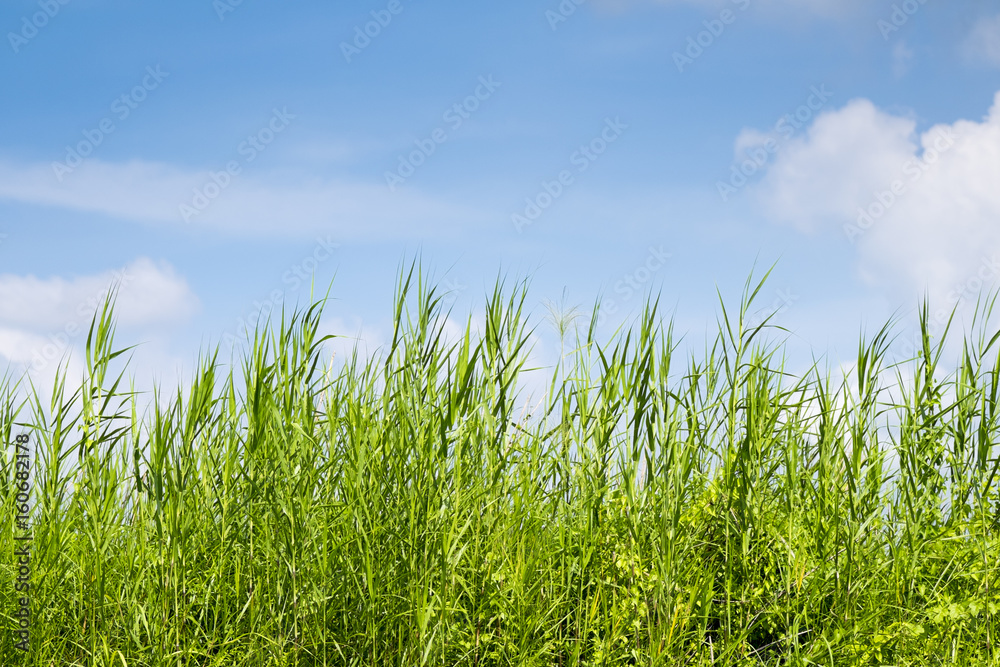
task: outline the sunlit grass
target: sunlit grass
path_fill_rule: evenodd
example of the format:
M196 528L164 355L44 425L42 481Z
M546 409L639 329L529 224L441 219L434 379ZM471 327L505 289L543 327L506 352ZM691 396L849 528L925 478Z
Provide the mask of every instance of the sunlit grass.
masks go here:
M859 342L857 367L845 382L818 367L798 377L788 373L767 324L746 326L761 283L749 281L738 309L721 308L719 333L700 358L680 358L670 327L651 302L633 327L599 343L595 318L581 324L554 310L565 355L539 408L528 415L521 387L531 331L524 284L500 285L487 297L482 332L446 339L441 295L413 268L399 278L392 339L379 356L326 363L318 304L257 332L235 372L219 363L218 352L203 357L188 389L156 399L143 415L114 342L113 307L98 312L86 343L86 378L57 377L50 402L20 401L9 375L0 384L2 436L30 433L35 450L32 658L13 649L12 631L0 638L0 665L759 665L996 664L998 519L998 367L995 340L982 326L970 332L957 372L940 381L942 340L931 340L923 311L923 346L908 381L886 361L890 328ZM0 521L0 615L13 628L13 526ZM6 449L0 486L3 517L13 516L12 450ZM905 386L904 400L890 401L888 386Z

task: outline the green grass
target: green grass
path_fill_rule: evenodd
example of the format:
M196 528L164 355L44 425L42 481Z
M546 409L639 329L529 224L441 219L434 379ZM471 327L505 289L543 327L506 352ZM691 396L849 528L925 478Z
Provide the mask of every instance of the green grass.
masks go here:
M0 384L0 424L5 442L28 432L37 451L34 491L33 632L31 657L15 650L10 630L0 637L1 665L518 665L982 665L998 663L998 394L997 342L983 326L992 304L981 307L954 373L942 373L941 340L931 340L925 308L922 352L902 368L889 365L890 326L859 342L857 366L846 381L816 367L798 377L788 373L769 326L745 326L762 282L748 281L739 309L721 309L719 332L700 357L684 358L653 302L632 327L599 345L595 319L565 333L565 355L543 400L528 403L522 393L531 329L523 284L499 285L487 298L481 336L470 323L458 340L445 340L440 294L412 268L400 276L391 343L375 358L354 357L328 367L319 335L320 304L258 331L234 370L219 363L218 352L202 358L188 390L156 399L143 415L114 336L112 307L99 311L88 338L84 382L59 374L50 404L16 399L25 388L6 376ZM12 521L0 520L0 624L11 629L15 610ZM3 517L14 516L12 447L4 450L0 495Z

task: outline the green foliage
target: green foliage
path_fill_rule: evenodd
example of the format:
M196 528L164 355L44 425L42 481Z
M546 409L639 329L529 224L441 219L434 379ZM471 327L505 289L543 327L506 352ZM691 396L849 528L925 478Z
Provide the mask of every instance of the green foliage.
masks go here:
M187 390L157 396L144 415L127 380L125 351L116 349L111 301L96 315L86 345L86 374L79 386L61 370L46 405L35 391L25 403L9 375L0 379L0 432L9 443L15 433L30 433L34 449L33 653L16 652L9 630L0 637L0 664L137 666L434 665L589 667L627 665L997 665L998 572L997 405L1000 371L993 338L982 329L993 302L977 311L978 325L953 375L941 377L942 340L931 340L924 308L922 350L905 368L886 366L890 326L860 344L853 375L837 384L815 367L799 378L786 372L767 321L749 327L747 315L764 282L748 281L738 311L723 309L718 333L701 358L681 359L654 302L648 304L635 326L599 344L594 319L581 331L576 311L553 312L563 349L546 397L528 402L521 392L531 337L524 284L499 284L486 298L485 323L447 338L441 296L414 266L399 276L392 341L380 355L325 364L320 303L257 332L236 368L227 370L214 353L202 358ZM14 526L0 521L0 624L14 627ZM0 458L0 510L13 517L12 450Z

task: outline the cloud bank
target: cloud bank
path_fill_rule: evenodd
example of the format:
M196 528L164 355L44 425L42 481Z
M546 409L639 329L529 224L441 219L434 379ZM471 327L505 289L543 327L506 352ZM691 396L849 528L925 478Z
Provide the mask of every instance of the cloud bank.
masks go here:
M1000 151L1000 93L982 121L964 120L936 125L919 134L914 118L886 113L867 100L853 100L841 109L818 116L806 134L792 141L776 158L755 191L763 211L772 220L807 233L834 232L857 248L860 274L866 281L903 291L904 295L925 291L938 303L956 303L957 297L974 299L980 288L992 285L1000 273Z

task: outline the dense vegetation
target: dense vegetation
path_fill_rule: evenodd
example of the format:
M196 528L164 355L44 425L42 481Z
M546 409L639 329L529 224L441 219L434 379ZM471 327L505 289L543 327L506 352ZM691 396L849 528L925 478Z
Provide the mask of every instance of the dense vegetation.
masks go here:
M15 578L13 448L6 447L0 477L0 665L517 665L996 665L1000 606L997 456L999 365L982 317L970 332L955 372L941 372L941 340L930 339L925 308L922 350L899 368L887 363L890 326L860 341L856 366L845 380L817 367L798 377L786 372L773 328L747 322L760 285L749 281L738 311L721 309L719 333L698 358L679 358L676 342L652 302L632 328L599 345L595 320L573 332L546 397L529 403L520 392L530 333L523 285L499 285L487 299L481 335L471 323L459 339L445 337L441 295L413 270L400 275L392 342L376 356L326 362L318 304L257 331L234 369L220 363L217 351L202 358L190 386L141 410L113 335L113 306L99 311L87 341L85 378L58 376L51 405L8 376L0 384L0 425L6 443L27 432L35 450L32 650L28 657L14 648Z

